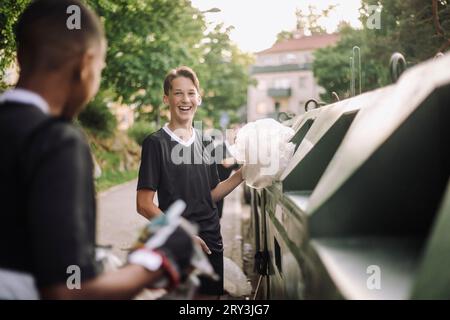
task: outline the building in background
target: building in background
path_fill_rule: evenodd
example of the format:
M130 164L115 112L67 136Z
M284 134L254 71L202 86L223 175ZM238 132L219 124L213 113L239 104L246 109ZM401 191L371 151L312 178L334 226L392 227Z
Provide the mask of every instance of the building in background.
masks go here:
M324 34L308 36L304 36L302 32L298 31L294 35L293 39L286 40L276 43L270 48L256 53L256 61L251 70L251 75L257 81L257 85L248 87L247 110L247 121L254 121L262 118L271 117L276 118L278 112L286 112L293 113L297 115L304 112L304 105L306 101L312 98L319 99L319 94L323 92L323 88L319 87L316 82L312 70L313 52L318 49L335 44L339 40L339 35L335 34Z

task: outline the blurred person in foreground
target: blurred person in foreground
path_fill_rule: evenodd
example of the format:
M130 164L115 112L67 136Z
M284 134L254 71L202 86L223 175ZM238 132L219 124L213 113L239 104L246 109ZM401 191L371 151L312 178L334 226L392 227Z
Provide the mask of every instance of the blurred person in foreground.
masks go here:
M0 134L3 139L3 151L0 156L0 191L2 207L0 217L0 299L129 299L162 278L169 279L172 287L176 286L182 272L190 268L190 261L193 251L192 237L179 227L155 250L140 248L129 255L128 264L116 271L102 274L95 257L96 225L96 209L92 159L89 148L82 134L71 122L98 90L102 70L105 64L106 40L98 17L78 0L38 0L31 3L21 15L16 28L17 54L20 70L19 80L16 87L0 96ZM79 7L81 28L70 29L67 25L69 6ZM79 289L69 289L68 284L70 266L77 266L80 272L81 284Z

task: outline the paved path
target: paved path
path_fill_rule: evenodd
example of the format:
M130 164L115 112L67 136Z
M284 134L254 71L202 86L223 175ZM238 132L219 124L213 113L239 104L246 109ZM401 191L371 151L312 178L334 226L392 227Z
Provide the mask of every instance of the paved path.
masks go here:
M136 186L137 180L133 181L114 187L102 193L98 197L97 242L102 245L113 245L113 253L124 261L126 256L126 249L131 247L138 235L140 228L145 225L147 220L141 216L136 211Z
M140 229L146 223L146 219L139 215L136 211L136 186L137 180L132 181L112 188L102 193L98 196L98 213L97 228L98 236L97 243L104 245L113 245L113 253L124 261L126 256L126 249L129 248L137 237ZM241 214L243 209L241 205L241 196L242 192L241 188L238 188L225 198L223 216L221 221L224 244L224 255L228 257L238 264L242 268L242 259Z
M97 242L102 245L111 245L113 253L125 262L127 252L126 250L131 247L138 235L139 231L148 221L136 212L136 189L137 179L133 181L114 187L102 193L98 197L98 210L97 231L98 237ZM224 256L229 258L235 262L241 270L243 269L242 240L242 217L248 215L249 210L249 206L241 204L242 194L242 187L236 189L225 198L223 216L221 220L221 227L224 245ZM225 279L231 279L227 286L227 282L225 282L225 288L235 292L241 292L236 289L240 284L233 282L235 273L230 269L225 268ZM139 295L138 299L156 299L162 296L165 291L150 291L146 290Z

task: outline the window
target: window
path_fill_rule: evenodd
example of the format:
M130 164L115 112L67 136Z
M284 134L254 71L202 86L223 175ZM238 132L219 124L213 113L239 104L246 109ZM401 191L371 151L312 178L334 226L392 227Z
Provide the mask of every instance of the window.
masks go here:
M281 63L286 64L292 64L296 63L297 58L295 54L291 53L284 54L286 55L281 56Z
M272 65L276 65L276 61L277 62L274 56L268 55L270 56L260 56L258 59L259 65L263 66Z
M286 89L290 88L291 84L289 79L283 78L278 78L280 79L275 79L273 83L273 88L278 89Z
M296 55L291 53L286 55L286 59L288 63L294 63L296 60Z
M299 79L299 88L303 89L306 88L307 88L308 78L307 76L300 76Z

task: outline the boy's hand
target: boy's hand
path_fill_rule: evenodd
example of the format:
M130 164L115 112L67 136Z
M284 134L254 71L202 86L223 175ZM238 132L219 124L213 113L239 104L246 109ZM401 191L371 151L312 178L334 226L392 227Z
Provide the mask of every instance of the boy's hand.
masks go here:
M240 178L241 182L245 181L246 173L246 169L247 169L245 165L244 165L238 169L235 174L238 174Z
M164 244L159 247L155 249L155 251L161 253L171 260L171 261L182 275L191 265L191 259L194 251L193 246L193 238L184 230L180 227L177 227L174 232L170 235Z
M169 279L171 288L175 288L181 281L183 281L192 270L191 263L191 259L194 253L194 239L184 230L180 227L177 227L167 238L165 242L155 249L150 249L145 246L132 252L127 259L129 263L141 265L151 271L155 271L161 268L165 271Z
M205 253L209 255L211 254L211 252L209 248L206 243L205 243L203 239L202 239L198 236L194 236L195 241L199 244Z
M232 157L231 157L224 159L221 164L226 168L228 168L236 164L236 160Z

